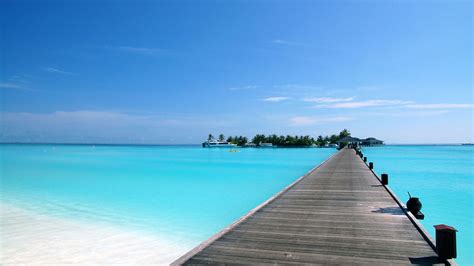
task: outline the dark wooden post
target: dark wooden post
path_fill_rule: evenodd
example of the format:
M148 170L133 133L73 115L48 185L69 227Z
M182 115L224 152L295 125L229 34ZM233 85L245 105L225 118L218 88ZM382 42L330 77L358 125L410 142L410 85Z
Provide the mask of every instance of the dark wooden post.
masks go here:
M367 160L367 157L363 157L363 160L366 164Z
M423 205L422 204L419 198L415 197L411 197L411 196L409 193L410 197L406 204L407 208L407 210L411 212L415 217L416 218L422 220L424 219L424 215L421 211Z
M388 185L388 174L384 173L382 174L381 175L381 181L383 185Z
M373 163L374 162L369 162L369 169L373 170L372 169L374 168Z
M451 259L457 257L456 242L456 234L457 230L453 227L442 224L440 225L435 225L436 235L436 246L437 252L439 257L443 259Z

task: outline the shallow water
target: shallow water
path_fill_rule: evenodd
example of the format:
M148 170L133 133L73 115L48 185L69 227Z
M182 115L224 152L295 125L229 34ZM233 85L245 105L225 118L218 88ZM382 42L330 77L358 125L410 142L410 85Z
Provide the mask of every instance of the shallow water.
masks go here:
M239 152L231 152L227 149L207 149L197 146L95 146L73 145L1 145L1 184L0 189L2 202L34 212L71 220L104 225L111 224L165 238L166 242L190 249L234 221L308 171L334 153L335 149L239 149Z
M60 226L70 221L79 222L75 227L110 238L116 227L125 232L137 232L122 238L136 244L136 250L143 250L147 242L155 243L150 248L166 244L172 248L168 252L188 250L228 225L308 171L334 153L335 149L241 149L237 152L230 152L226 149L204 149L198 146L109 146L75 145L0 145L0 202L28 212L26 216L19 216L23 221L30 213L61 220L47 234L53 239L71 235L81 235ZM385 146L376 148L365 148L364 152L375 165L377 173L389 173L390 186L405 203L408 198L407 191L421 199L426 219L422 223L433 237L433 224L445 223L458 228L458 264L468 265L473 263L473 188L474 146ZM87 253L67 251L62 254L78 254L74 259L85 262L101 258L95 257L81 260L80 256ZM123 243L109 241L110 248L121 247ZM151 236L152 241L144 239L135 235ZM29 239L20 235L14 239ZM128 257L127 262L135 261L133 257ZM101 262L118 262L105 259ZM34 249L34 245L29 245L28 250ZM33 251L21 254L35 254ZM47 238L46 243L54 243ZM47 262L47 257L41 261Z
M374 170L378 173L387 173L389 177L389 186L405 204L409 197L407 192L409 191L413 197L419 197L423 205L422 211L425 215L425 219L420 221L434 239L435 235L433 225L442 224L451 225L457 229L458 258L456 260L459 265L474 265L474 224L473 220L474 186L474 146L443 146L390 146L363 148L364 156L368 156L368 161L374 162Z

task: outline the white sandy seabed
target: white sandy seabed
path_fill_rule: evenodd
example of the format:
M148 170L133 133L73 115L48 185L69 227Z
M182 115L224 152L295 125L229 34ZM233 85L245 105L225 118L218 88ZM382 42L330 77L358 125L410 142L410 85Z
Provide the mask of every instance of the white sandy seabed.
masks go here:
M88 224L35 213L6 204L0 202L0 264L4 265L9 264L111 264L142 264L167 265L187 251L189 247L184 248L141 232L134 232L108 226Z

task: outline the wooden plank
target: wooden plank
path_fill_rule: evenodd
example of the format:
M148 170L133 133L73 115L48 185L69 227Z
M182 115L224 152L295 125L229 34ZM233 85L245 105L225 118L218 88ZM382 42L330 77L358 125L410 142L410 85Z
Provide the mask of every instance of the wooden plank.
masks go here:
M358 264L384 264L392 265L418 263L441 264L454 262L440 260L433 249L433 245L420 224L414 221L391 191L381 184L374 172L350 149L343 149L326 161L230 226L174 262L173 265L216 264Z

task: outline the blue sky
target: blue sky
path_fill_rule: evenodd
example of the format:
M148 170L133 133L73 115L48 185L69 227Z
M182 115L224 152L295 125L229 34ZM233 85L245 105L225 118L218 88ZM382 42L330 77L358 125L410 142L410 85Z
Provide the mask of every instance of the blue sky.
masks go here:
M376 136L390 143L440 143L473 142L473 2L463 1L307 1L161 1L154 2L70 1L1 1L0 6L1 35L0 39L1 58L0 85L0 141L135 143L200 143L208 133L251 136L260 133L326 135L348 127L356 137Z

